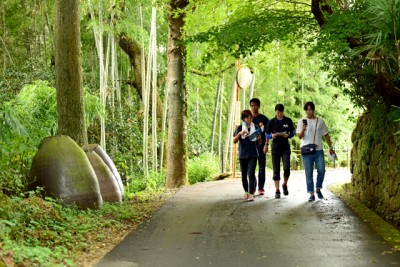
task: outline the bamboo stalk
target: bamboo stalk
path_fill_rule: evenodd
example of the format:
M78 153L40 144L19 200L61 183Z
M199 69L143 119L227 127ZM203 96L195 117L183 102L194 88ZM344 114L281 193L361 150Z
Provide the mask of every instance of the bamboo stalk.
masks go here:
M225 137L226 142L225 146L225 150L224 162L228 162L228 158L229 160L229 167L232 166L232 156L233 152L232 149L233 147L231 143L232 143L233 128L234 120L234 116L236 101L236 80L234 76L233 89L232 87L231 97L231 101L230 110L228 114L228 122L226 132L226 139Z
M222 146L222 122L223 118L222 113L223 109L222 109L224 97L224 76L222 76L221 81L221 85L220 102L220 106L219 104L220 109L219 114L219 123L218 140L218 150L217 154L220 155L221 155L220 149Z
M222 80L220 79L218 82L216 94L214 109L213 119L212 124L211 141L210 151L213 152L214 144L215 130L216 126L217 116L219 109L218 107L219 105L220 92Z
M152 12L155 15L152 18L152 27L154 28L152 37L153 41L152 44L153 54L152 61L153 59L152 66L152 144L153 150L152 148L153 162L153 171L157 172L158 167L157 154L157 58L156 31L157 27L156 14L156 9L154 6Z

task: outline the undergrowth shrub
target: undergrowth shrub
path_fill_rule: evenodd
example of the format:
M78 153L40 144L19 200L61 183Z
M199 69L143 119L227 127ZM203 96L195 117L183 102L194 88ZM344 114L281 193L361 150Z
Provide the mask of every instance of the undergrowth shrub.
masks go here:
M72 236L68 228L74 220L70 215L79 212L73 209L64 208L54 200L48 199L44 200L37 196L33 195L29 198L9 197L0 193L0 247L6 251L12 251L14 263L18 266L73 266L73 262L67 259L72 255L68 252L76 246L75 240L79 240L80 236L79 231L76 236Z
M204 153L199 156L189 159L188 169L188 173L189 183L192 184L199 182L209 181L212 180L213 176L219 173L220 160L217 156L211 153Z
M128 176L127 184L126 188L127 192L133 194L142 191L156 191L165 187L166 174L165 170L159 170L158 172L150 171L148 177L146 177L142 174L138 175L136 175L133 177Z
M76 266L77 261L82 261L82 256L98 248L101 244L109 242L122 231L132 231L131 225L140 222L159 207L170 194L169 192L144 191L139 194L130 194L124 197L123 203L104 203L101 210L80 210L72 206L62 206L57 200L50 198L41 199L39 190L35 193L31 191L29 197L10 197L0 192L0 267L4 253L12 256L14 266L38 266L43 267L52 266Z

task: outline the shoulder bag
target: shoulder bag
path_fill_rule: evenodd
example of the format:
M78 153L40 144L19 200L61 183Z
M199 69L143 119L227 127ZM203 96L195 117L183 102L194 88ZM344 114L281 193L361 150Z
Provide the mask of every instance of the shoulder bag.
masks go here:
M312 155L316 153L316 149L317 145L315 143L315 139L316 131L318 123L318 117L316 123L314 135L313 144L308 144L301 147L301 154L304 155Z

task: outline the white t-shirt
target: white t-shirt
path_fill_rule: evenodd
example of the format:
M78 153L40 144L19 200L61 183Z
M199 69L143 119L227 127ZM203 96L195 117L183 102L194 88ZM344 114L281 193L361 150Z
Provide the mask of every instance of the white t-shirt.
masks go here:
M318 125L317 122L317 118L313 119L307 119L307 129L302 139L301 140L301 146L314 143L317 145L317 150L321 150L323 149L322 136L324 136L329 133L325 123L323 119L319 118L318 119ZM296 132L299 134L302 130L303 123L303 119L307 118L303 118L298 121ZM315 133L315 142L314 141L314 131ZM315 132L315 129L317 123L317 128Z

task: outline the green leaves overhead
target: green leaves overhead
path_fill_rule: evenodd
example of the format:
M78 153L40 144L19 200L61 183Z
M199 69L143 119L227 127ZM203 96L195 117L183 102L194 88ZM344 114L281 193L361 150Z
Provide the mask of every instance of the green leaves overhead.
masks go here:
M315 22L310 12L299 8L293 8L297 5L279 4L268 6L260 6L259 2L249 3L242 8L236 10L236 12L229 16L227 23L212 27L207 31L188 37L189 42L211 42L213 53L222 53L226 51L234 57L244 56L252 53L257 50L262 48L265 44L277 40L283 41L286 40L297 40L307 32L314 28Z
M398 104L399 94L395 88L399 83L399 47L396 46L400 32L399 26L400 22L400 0L367 0L357 2L346 10L338 10L329 17L326 24L322 28L313 51L323 55L326 69L330 69L333 74L333 80L337 85L346 86L344 92L348 94L356 105L370 108L375 105L384 103L387 105Z
M368 0L366 3L366 9L364 13L366 17L366 24L369 25L370 31L362 37L365 45L358 49L357 54L367 52L367 60L374 65L376 71L389 72L394 75L398 76L399 64L400 43L398 43L400 36L400 0Z

